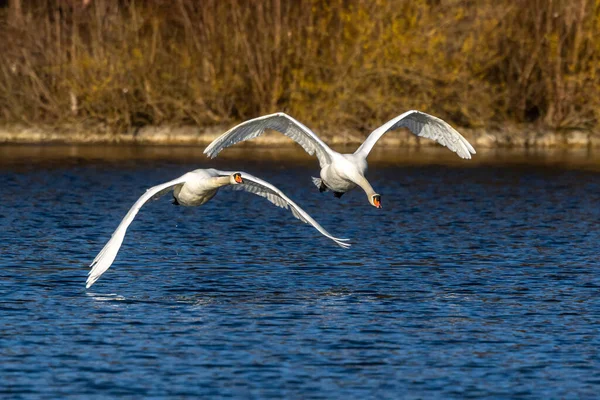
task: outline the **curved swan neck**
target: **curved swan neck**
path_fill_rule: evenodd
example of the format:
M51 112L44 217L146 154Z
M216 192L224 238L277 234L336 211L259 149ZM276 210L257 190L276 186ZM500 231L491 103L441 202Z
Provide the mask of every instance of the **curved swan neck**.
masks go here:
M218 176L220 177L215 177L211 178L211 181L214 187L215 188L219 188L231 184L231 180L229 176Z
M365 177L360 175L355 179L355 183L361 187L365 192L369 198L370 199L377 192L375 192L370 184Z

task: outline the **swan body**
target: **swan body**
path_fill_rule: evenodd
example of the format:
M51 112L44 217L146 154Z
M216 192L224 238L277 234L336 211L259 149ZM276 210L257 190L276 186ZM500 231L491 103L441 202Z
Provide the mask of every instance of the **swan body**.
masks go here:
M321 169L320 174L321 180L328 189L337 193L344 193L355 188L364 176L368 168L366 159L358 157L353 154L342 154L338 153L332 155L332 162Z
M306 223L310 224L322 234L344 248L350 247L347 239L341 239L333 236L328 232L307 213L278 189L267 182L244 172L230 172L213 169L199 169L187 173L176 179L150 188L135 202L114 232L111 238L91 263L86 285L86 289L92 286L113 263L120 248L127 230L129 226L143 205L150 200L158 198L173 190L174 204L193 207L203 205L214 197L220 188L228 186L235 190L243 190L265 198L278 207L289 208L295 217Z
M206 170L200 169L188 173L188 178L185 183L173 187L173 196L178 205L189 206L189 207L200 206L212 199L217 193L222 184L212 178L219 172L213 169L211 170ZM237 182L231 182L227 183L223 179L221 182L226 185L229 184L237 184Z
M256 118L237 125L216 139L203 152L213 159L220 151L236 143L254 138L262 134L269 129L278 131L291 138L298 143L311 155L315 155L318 159L321 167L320 178L313 178L313 181L320 191L331 190L338 198L344 193L360 186L365 192L371 205L381 209L381 196L375 192L365 177L368 167L367 158L374 145L385 133L402 127L407 128L415 135L431 139L445 146L462 158L470 159L472 154L477 153L468 141L446 122L434 116L415 110L410 110L392 119L372 132L354 154L342 154L333 150L320 139L314 132L298 121L284 113L276 113Z

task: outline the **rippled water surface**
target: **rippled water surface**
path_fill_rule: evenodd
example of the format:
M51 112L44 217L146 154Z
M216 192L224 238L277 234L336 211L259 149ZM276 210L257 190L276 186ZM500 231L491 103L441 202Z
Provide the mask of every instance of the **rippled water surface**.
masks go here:
M170 160L125 158L108 161L71 158L67 162L20 159L0 166L0 397L21 398L159 397L320 398L596 398L600 390L600 287L598 250L600 241L600 172L557 165L501 165L461 162L409 165L400 161L373 162L367 177L382 196L384 209L371 208L362 192L355 191L339 199L318 192L309 179L318 172L316 161L238 161L227 159L208 164L205 158ZM87 267L130 207L146 188L174 178L191 169L211 166L247 171L277 185L334 235L353 239L352 249L343 250L285 211L252 194L222 190L210 203L198 208L174 207L168 197L146 204L131 226L115 264L91 289L85 290Z

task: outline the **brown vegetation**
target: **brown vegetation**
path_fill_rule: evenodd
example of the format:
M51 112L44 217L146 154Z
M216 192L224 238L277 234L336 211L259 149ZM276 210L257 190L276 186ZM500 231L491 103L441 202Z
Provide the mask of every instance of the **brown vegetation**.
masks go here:
M142 0L41 0L24 2L11 0L8 8L0 9L0 33L3 44L0 54L0 123L103 126L117 131L145 125L180 124L212 125L237 121L282 109L318 130L337 125L342 132L372 128L405 110L418 109L438 115L461 127L496 128L508 124L533 123L546 128L594 128L600 119L600 0L264 0Z

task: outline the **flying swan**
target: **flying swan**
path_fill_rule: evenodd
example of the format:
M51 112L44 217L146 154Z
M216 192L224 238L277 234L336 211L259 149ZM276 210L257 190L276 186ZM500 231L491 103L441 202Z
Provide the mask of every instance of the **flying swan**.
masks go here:
M112 264L122 244L127 229L143 205L150 200L158 198L173 190L174 204L185 206L201 206L213 198L221 187L231 185L232 189L246 191L264 197L274 205L284 208L289 208L295 217L306 223L310 224L322 234L344 248L350 247L347 239L340 239L333 236L328 232L307 213L275 187L267 182L244 172L229 172L212 169L197 169L171 181L149 188L135 203L123 219L108 242L96 257L91 264L85 288L91 287Z
M211 158L216 157L219 152L228 147L239 142L257 137L264 133L268 129L275 130L289 137L298 143L311 155L316 154L321 167L320 178L313 177L313 183L318 187L320 192L331 190L338 199L346 192L359 185L366 193L370 204L381 209L381 196L375 192L370 184L364 176L367 170L367 158L374 145L386 132L404 127L409 129L415 135L431 139L447 147L464 159L470 159L472 154L477 153L468 141L446 122L439 118L416 110L410 110L396 117L373 131L354 154L341 154L333 150L320 139L317 135L304 125L285 113L277 113L256 118L237 125L213 141L203 152Z

